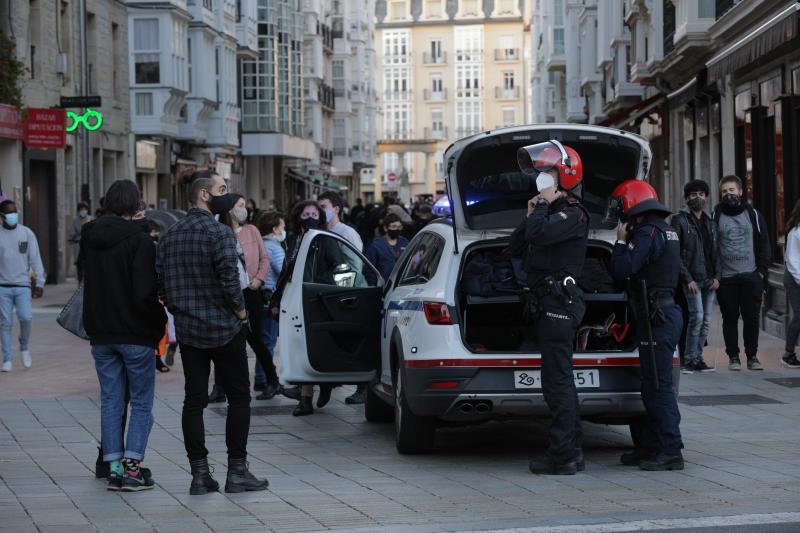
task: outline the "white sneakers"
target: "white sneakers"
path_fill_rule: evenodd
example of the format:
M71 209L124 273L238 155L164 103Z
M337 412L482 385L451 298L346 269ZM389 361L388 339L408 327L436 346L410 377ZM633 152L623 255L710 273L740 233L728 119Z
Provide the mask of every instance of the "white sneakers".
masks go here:
M24 368L31 368L32 364L32 359L29 350L25 350L20 352L22 363ZM1 372L10 372L13 366L11 361L3 362Z

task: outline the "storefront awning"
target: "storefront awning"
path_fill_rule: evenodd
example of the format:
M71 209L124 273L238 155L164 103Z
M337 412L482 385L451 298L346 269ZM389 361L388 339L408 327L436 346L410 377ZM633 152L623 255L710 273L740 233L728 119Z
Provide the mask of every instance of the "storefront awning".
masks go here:
M749 65L784 44L794 39L798 36L800 21L798 14L800 10L800 4L795 3L782 11L758 27L741 39L721 51L709 60L706 64L708 71L708 81L713 82L725 76Z
M612 115L597 125L609 127L622 127L633 122L642 116L647 114L664 102L667 98L662 94L657 94L632 106Z

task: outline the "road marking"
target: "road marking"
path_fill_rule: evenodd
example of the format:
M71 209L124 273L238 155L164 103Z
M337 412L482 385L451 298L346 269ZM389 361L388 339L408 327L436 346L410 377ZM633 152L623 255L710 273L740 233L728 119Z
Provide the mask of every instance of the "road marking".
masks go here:
M723 527L789 523L800 522L800 512L786 512L788 513L750 514L727 516L649 520L615 523L604 523L585 525L542 526L527 528L518 528L493 530L467 531L461 533L606 533L615 533L633 531L654 531L672 529L710 527Z

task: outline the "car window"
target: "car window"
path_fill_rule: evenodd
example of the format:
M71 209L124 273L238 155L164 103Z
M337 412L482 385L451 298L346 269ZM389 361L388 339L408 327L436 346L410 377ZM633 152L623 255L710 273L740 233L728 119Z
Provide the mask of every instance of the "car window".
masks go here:
M408 254L402 273L399 278L398 285L422 284L428 282L435 274L444 248L445 242L443 238L433 233L427 233L415 244Z
M366 262L348 245L331 235L319 234L312 240L306 261L303 282L330 285L349 288L375 287L380 276L374 268ZM376 276L368 276L376 282L370 282L365 274L366 269L372 269Z

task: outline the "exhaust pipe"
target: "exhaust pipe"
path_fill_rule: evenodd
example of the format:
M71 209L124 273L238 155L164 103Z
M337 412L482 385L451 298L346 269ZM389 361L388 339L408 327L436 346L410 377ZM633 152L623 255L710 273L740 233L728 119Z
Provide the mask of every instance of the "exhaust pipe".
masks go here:
M491 411L491 403L487 402L478 402L475 407L475 411L480 414L485 414Z
M471 414L474 408L473 404L468 402L463 402L459 407L460 412L463 414Z

